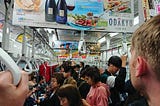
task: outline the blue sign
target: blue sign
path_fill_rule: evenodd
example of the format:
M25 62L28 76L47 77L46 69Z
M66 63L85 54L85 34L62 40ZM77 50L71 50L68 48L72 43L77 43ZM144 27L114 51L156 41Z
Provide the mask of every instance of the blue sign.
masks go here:
M79 15L85 14L85 15L89 12L93 12L91 13L98 15L103 13L104 12L103 1L104 0L76 0L75 7L75 9L71 12L74 14L81 14Z

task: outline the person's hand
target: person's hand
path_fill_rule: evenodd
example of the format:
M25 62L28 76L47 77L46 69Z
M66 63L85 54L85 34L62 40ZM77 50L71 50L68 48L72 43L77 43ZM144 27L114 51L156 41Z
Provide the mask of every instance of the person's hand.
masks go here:
M3 71L5 72L0 72L0 106L23 106L24 103L26 98L27 98L27 95L29 91L28 84L28 74L26 72L22 71L21 79L18 85L17 86L13 85L13 81L12 74L8 71Z
M82 102L83 106L92 106L88 103L87 102L85 99L82 99Z
M122 63L122 67L126 67L127 57L129 56L125 55L122 55L121 57Z

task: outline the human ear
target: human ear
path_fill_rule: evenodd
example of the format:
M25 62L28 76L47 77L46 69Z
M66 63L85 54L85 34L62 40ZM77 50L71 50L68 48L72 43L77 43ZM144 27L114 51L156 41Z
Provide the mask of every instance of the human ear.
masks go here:
M139 77L145 75L147 72L147 65L146 61L143 57L139 56L137 58L136 71L136 77Z

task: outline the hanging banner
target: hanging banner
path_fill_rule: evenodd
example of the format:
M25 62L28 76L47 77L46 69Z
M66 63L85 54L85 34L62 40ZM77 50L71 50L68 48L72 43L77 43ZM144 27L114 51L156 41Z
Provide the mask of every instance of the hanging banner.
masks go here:
M103 13L104 12L103 7L103 0L76 0L76 3L75 8L72 13L75 14L83 15L87 15L89 13L93 13L93 15L99 15Z
M109 30L115 32L133 32L134 26L134 1L132 0L105 0L104 4L106 13L104 17L107 17L107 30Z
M5 18L4 20L4 15L0 13L0 31L1 33L4 25Z
M46 0L14 0L13 19L13 24L16 25L26 26L39 27L48 27L52 28L69 29L88 30L116 32L134 32L133 27L134 27L133 23L134 17L134 0L75 0L75 8L72 10L68 10L68 15L67 24L59 24L55 22L49 22L45 20L45 6Z
M64 41L55 41L53 42L54 44L53 45L54 51L57 56L64 57L69 57L71 54L73 58L74 58L79 56L78 51L78 42Z
M144 19L145 21L150 19L151 17L150 18L149 8L149 4L148 0L142 0L143 13Z
M160 14L160 0L153 0L154 4L155 11L155 15L156 15Z
M13 24L18 25L26 26L41 27L59 28L66 29L76 29L68 26L69 25L63 24L59 24L55 22L49 22L45 20L45 6L46 0L16 0L14 1L13 18ZM66 21L71 22L73 19L72 14L82 15L83 14L87 15L87 13L89 13L93 14L93 13L97 15L103 13L103 1L101 0L75 0L75 7L73 11L68 10L68 20ZM56 2L58 1L56 0L55 0ZM72 18L69 17L71 16Z
M92 55L100 55L100 44L98 43L90 42L86 42L86 48L88 52L89 50L89 53L87 54Z

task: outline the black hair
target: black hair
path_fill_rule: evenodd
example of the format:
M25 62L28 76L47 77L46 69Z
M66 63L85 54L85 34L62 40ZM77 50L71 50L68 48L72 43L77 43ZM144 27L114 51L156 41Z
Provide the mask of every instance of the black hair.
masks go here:
M71 84L66 84L62 86L58 89L57 94L59 97L64 98L64 97L67 98L68 102L69 100L69 105L72 106L81 106L82 104L81 97L79 91L77 87Z
M118 56L111 56L108 61L108 66L111 64L119 68L122 66L122 61L120 57Z
M84 68L84 62L81 61L80 63L81 63Z
M80 65L79 64L75 64L77 65L73 66L73 68L80 68Z
M52 77L52 78L56 78L58 84L60 84L60 86L63 85L64 79L65 79L62 73L54 73Z
M64 46L64 44L61 44L60 47Z
M64 72L69 72L70 70L71 69L72 69L71 65L71 61L65 61L61 66L61 68L64 68Z
M87 76L91 78L94 83L96 83L100 81L100 73L98 68L94 66L93 66L86 68L86 70L84 74L86 75L84 76Z
M83 67L81 71L80 77L83 77L84 79L85 75L85 74L87 70L86 69L91 66L89 65L85 65L84 69Z

